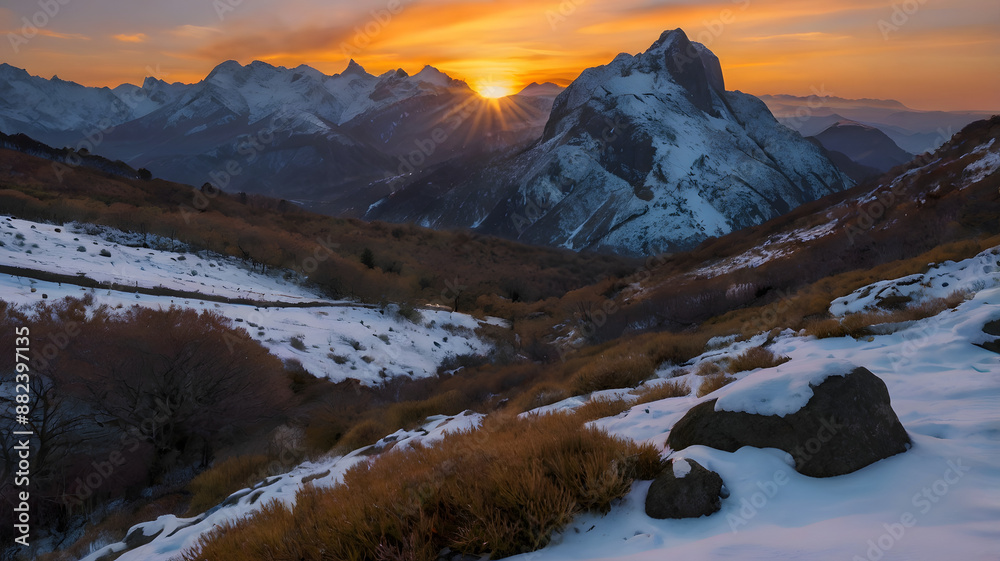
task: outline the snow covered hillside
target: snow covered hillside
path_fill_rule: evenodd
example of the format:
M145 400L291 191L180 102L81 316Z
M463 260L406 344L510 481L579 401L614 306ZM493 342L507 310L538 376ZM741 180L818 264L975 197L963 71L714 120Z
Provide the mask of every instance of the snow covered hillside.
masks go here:
M165 239L147 237L148 248L141 247L143 237L110 228L78 224L55 225L0 216L0 266L6 267L0 275L0 298L17 305L92 294L95 305L118 307L136 305L164 309L173 306L214 311L232 320L279 358L299 361L312 374L338 381L353 377L371 385L394 376L424 377L434 374L447 356L488 353L490 346L474 334L479 322L470 316L438 310L420 310L415 322L401 316L397 305L380 309L347 301L332 301L297 283L297 275L289 271L273 271L267 274L252 270L243 261L206 252L191 253ZM60 274L60 280L39 280L34 272ZM84 278L102 283L101 287L79 286ZM179 295L159 295L165 289L176 291Z
M745 447L731 454L699 445L663 453L675 459L690 458L721 475L729 492L720 512L699 519L655 520L646 516L642 505L650 482L640 482L607 516L583 515L544 549L511 559L542 560L619 559L650 561L673 558L696 559L959 559L978 560L995 559L1000 543L1000 426L1000 356L975 345L990 339L983 326L1000 318L1000 247L963 262L939 264L921 280L928 290L911 294L916 302L933 297L951 281L969 291L969 299L953 310L864 339L840 338L819 339L786 330L768 348L792 360L776 367L745 372L735 382L701 398L690 395L638 405L618 415L593 422L611 433L664 447L671 427L695 404L719 397L721 406L782 414L800 406L810 396L809 384L831 373L830 365L852 364L867 367L887 384L893 407L913 443L912 448L852 473L830 478L811 478L795 472L793 458L782 450ZM218 523L251 513L272 497L293 505L295 492L307 479L329 486L360 457L357 452L322 462L302 464L288 474L235 494L228 504L190 521L168 516L132 528L154 540L122 555L121 560L169 560ZM700 378L694 373L703 362L717 360L766 343L766 333L746 341L714 344L713 349L683 365L664 365L658 374L695 390ZM444 431L474 428L480 417L467 415L452 418L432 417L422 431L395 433L380 443L432 442ZM887 285L910 286L911 278L873 285L835 303L833 309L862 309L869 295L884 291ZM539 412L578 408L587 398L575 397L545 408ZM119 542L91 554L87 561L127 548ZM633 390L611 390L590 396L627 395Z

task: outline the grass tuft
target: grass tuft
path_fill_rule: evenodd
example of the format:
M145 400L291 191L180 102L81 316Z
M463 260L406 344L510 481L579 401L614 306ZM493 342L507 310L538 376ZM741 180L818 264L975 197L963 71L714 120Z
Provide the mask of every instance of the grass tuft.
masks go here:
M576 415L555 414L522 418L508 414L488 417L481 429L449 435L433 447L416 446L405 450L394 449L348 470L341 485L331 488L306 487L299 492L294 512L275 501L253 516L225 524L202 538L194 548L184 553L184 560L242 561L246 559L334 559L355 560L398 559L434 561L445 547L465 555L487 555L498 558L536 550L548 544L553 533L565 527L578 514L589 511L607 513L613 502L626 495L635 479L652 479L662 467L659 451L582 425Z
M747 350L730 361L727 367L728 372L732 374L753 370L760 368L768 368L780 365L791 360L789 357L778 357L771 351L762 347L755 347Z
M215 506L231 494L254 484L268 476L267 467L271 460L267 455L246 455L232 457L220 462L197 476L189 483L188 488L193 494L187 516L195 516Z

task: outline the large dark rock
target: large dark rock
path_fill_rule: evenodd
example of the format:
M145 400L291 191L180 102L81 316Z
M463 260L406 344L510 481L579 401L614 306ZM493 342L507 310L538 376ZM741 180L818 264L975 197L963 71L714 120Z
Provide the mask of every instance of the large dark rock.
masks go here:
M715 410L716 399L694 406L671 430L666 443L676 451L692 445L703 445L732 452L744 446L779 448L793 455L798 473L815 477L828 477L850 473L877 461L905 451L911 441L890 405L890 397L883 381L865 368L857 368L845 376L830 376L812 390L814 394L802 409L785 417Z
M666 519L695 518L709 515L720 510L723 491L723 481L718 474L702 466L692 459L679 460L688 463L690 470L684 477L679 478L675 476L672 462L653 481L646 496L645 509L647 516L658 519Z
M982 330L985 334L997 337L1000 337L1000 320L992 320L984 325ZM981 348L1000 354L1000 339L995 339L989 340L976 344Z

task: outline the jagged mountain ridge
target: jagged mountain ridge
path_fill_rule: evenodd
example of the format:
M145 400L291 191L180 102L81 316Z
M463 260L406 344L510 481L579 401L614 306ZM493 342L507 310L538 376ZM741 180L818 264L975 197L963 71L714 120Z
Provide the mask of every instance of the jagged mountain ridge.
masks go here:
M536 244L637 255L688 248L703 240L762 222L806 202L847 187L850 183L818 148L778 123L760 100L739 92L726 92L718 58L702 45L690 42L680 29L664 33L647 51L635 56L620 53L610 64L587 70L557 97L541 140L528 150L480 170L445 168L380 202L366 217L395 221L414 221L433 227L467 227Z
M418 223L428 226L470 228L535 244L636 255L688 248L705 239L759 223L850 184L822 152L776 122L761 102L740 92L726 92L718 58L677 30L665 33L647 52L634 56L622 53L607 65L587 70L564 91L545 83L498 101L485 101L463 84L428 66L412 77L400 70L374 76L352 61L341 75L327 76L305 65L290 70L257 61L245 66L230 60L221 64L200 83L186 86L147 80L133 114L143 113L105 133L96 151L166 178L195 185L211 182L224 190L254 192L289 199L329 214ZM134 94L137 90L122 86L101 95Z
M147 78L141 88L127 84L113 88L93 88L36 77L9 66L1 68L7 103L0 106L0 129L10 133L24 133L54 146L81 146L136 167L146 167L159 177L196 185L211 182L228 191L244 191L291 199L330 214L357 216L411 174L459 155L471 158L535 140L540 134L551 105L551 96L513 96L491 105L464 84L429 66L412 76L400 69L373 76L352 60L342 73L329 76L305 65L290 69L257 61L244 66L232 60L220 64L200 83L185 85ZM33 98L49 99L51 107L30 105ZM85 102L73 104L76 95Z

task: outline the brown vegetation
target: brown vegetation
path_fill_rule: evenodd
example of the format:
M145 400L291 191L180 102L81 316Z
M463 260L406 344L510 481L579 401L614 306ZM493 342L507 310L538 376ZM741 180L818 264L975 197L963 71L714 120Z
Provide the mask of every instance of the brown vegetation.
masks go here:
M526 419L508 416L490 417L480 430L450 435L434 447L393 450L349 470L342 484L330 489L308 486L300 492L293 512L276 502L249 518L223 526L202 539L195 550L185 553L186 560L301 559L408 559L433 561L444 547L469 555L491 554L493 559L535 550L547 544L553 532L562 528L583 511L608 512L613 501L628 493L632 480L654 478L661 465L658 451L581 426L576 416L547 415Z
M771 350L761 347L753 347L740 354L728 363L727 368L728 372L732 374L753 370L760 368L768 368L782 364L791 360L787 357L777 357Z

